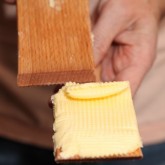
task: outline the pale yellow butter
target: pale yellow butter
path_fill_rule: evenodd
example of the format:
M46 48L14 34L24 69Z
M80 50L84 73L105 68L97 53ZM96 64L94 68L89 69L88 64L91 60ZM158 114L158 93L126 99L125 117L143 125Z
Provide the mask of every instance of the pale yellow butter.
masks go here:
M75 156L76 154L82 158L92 158L108 156L119 155L127 154L133 152L142 147L142 143L140 138L134 109L130 89L128 82L110 82L108 83L90 83L84 84L68 83L56 94L52 96L52 100L54 104L54 115L55 121L53 127L55 133L53 138L55 145L55 150L60 148L61 150L60 157L63 159L67 159Z

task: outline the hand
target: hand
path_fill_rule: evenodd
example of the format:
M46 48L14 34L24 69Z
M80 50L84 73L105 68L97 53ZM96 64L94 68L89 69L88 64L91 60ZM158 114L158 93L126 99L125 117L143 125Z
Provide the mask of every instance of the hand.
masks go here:
M100 64L102 68L101 76L103 81L118 81L129 80L130 82L132 93L134 95L148 70L150 69L152 65L156 55L155 50L156 52L157 38L158 26L161 14L164 9L160 8L163 6L161 3L165 3L163 0L113 0L102 0L98 1L94 0L96 4L93 4L92 13L94 40L94 50L95 60L96 66Z

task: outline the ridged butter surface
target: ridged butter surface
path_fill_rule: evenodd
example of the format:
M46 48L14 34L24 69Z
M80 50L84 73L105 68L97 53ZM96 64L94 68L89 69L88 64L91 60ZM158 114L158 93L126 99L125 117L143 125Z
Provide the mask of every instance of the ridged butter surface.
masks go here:
M55 145L55 150L60 149L61 151L59 156L63 159L67 159L78 155L79 157L84 158L93 158L98 157L118 155L122 155L127 154L133 152L142 146L141 140L139 134L136 117L133 104L130 90L128 82L111 82L109 83L90 83L84 84L68 83L56 94L52 98L54 105L54 115L55 121L53 127L55 133L53 138Z

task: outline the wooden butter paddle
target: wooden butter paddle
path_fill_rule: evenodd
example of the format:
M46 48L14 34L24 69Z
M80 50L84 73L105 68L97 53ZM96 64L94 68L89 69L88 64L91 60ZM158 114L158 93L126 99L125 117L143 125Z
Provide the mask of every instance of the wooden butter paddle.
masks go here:
M88 82L95 81L94 68L92 45L90 29L89 8L88 0L21 0L17 0L18 18L19 51L18 62L18 85L21 86L42 85L57 84L64 83L69 81L80 82Z

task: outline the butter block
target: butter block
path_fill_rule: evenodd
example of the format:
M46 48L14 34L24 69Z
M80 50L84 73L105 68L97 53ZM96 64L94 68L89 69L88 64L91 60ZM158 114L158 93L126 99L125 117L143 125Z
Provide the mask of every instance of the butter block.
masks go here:
M76 160L91 159L112 158L143 157L140 149L142 146L142 142L139 134L135 111L134 108L130 90L129 82L118 82L96 83L91 83L81 84L68 82L65 86L60 89L58 93L52 96L52 101L54 105L54 116L55 120L53 126L55 134L53 136L55 156L56 161L65 160Z

